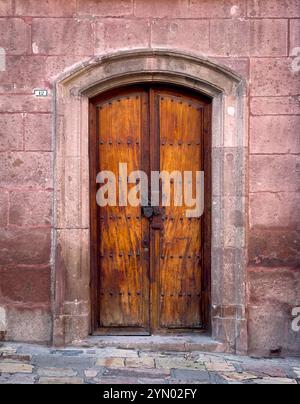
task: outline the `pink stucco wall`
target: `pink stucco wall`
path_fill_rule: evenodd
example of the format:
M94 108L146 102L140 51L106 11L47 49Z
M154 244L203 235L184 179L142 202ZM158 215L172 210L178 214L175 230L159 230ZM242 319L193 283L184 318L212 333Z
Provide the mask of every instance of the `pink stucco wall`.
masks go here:
M0 331L5 328L7 339L38 341L49 341L51 337L51 244L53 178L52 165L53 150L52 127L53 123L52 82L66 69L93 56L126 49L147 48L169 48L206 56L218 63L229 67L247 79L250 98L249 135L249 261L248 308L249 350L259 352L282 348L291 352L300 352L300 334L292 330L292 308L300 306L300 97L300 0L44 0L0 0L0 112L0 309ZM37 98L32 95L35 88L48 89L49 97Z

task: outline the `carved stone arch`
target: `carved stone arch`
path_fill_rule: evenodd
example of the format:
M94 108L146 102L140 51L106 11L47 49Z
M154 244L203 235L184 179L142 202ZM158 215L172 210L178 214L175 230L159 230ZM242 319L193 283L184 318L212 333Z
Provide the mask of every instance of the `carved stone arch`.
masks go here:
M247 352L246 277L247 191L246 186L248 143L246 82L235 73L206 59L183 53L165 50L139 50L122 52L92 59L63 74L55 83L55 123L54 127L55 151L55 214L53 260L53 298L54 316L53 341L57 346L86 338L90 332L90 277L89 264L90 260L89 185L88 118L89 99L108 90L136 83L156 82L174 84L195 90L212 98L213 106L212 153L213 186L212 217L213 221L212 236L212 294L211 298L212 338L224 343L228 350L240 353Z

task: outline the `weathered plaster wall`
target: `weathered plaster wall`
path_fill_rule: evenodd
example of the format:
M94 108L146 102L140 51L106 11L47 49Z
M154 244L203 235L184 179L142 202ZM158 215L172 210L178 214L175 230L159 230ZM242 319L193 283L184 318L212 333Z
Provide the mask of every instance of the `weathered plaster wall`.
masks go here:
M181 50L207 56L216 62L228 66L244 77L249 83L250 104L249 169L249 246L248 323L250 351L268 353L271 348L300 352L300 334L291 331L292 307L300 306L300 239L299 235L300 215L299 199L300 183L300 62L297 63L295 48L300 47L300 0L294 0L42 0L0 0L0 336L5 332L8 339L37 341L49 341L51 337L51 247L53 219L52 205L53 189L53 81L65 70L76 64L95 56L124 49L149 48L164 48ZM32 94L34 88L47 88L50 96L36 99Z

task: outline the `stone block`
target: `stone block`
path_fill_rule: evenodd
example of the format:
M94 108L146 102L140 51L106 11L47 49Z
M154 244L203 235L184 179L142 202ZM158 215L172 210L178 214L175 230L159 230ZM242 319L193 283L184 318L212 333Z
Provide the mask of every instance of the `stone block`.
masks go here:
M242 77L246 79L250 78L249 77L249 60L246 58L241 58L215 57L210 57L210 59L219 65L223 66L231 70Z
M251 99L251 114L256 116L267 115L300 115L300 100L298 96L292 96L290 97L255 97Z
M210 54L221 56L262 56L267 57L286 56L288 52L287 49L288 25L287 20L257 20L253 21L249 20L233 20L227 19L225 20L215 20L211 21L210 32L210 43L211 45Z
M57 368L39 368L37 372L37 374L41 377L49 377L47 378L53 377L57 378L68 377L76 377L78 374L78 372L71 369Z
M153 358L149 358L146 357L142 358L137 358L139 359L133 358L126 358L125 363L126 367L131 368L142 368L144 369L149 368L153 368L155 367L154 360Z
M300 271L292 268L282 268L278 267L274 268L265 268L259 267L257 268L250 268L248 272L249 290L249 298L251 306L262 306L266 304L271 304L286 305L291 307L299 305L300 307Z
M150 2L147 0L140 0L135 2L135 16L139 17L164 18L184 18L189 17L190 13L189 14L188 0L166 0L162 2L161 0L153 0Z
M300 193L257 193L255 194L250 194L250 228L278 229L285 229L296 230L300 229Z
M169 384L169 380L167 379L159 379L143 378L139 378L138 381L139 384L148 385L164 385Z
M13 0L0 0L0 15L3 16L12 16L13 14Z
M295 231L288 229L258 229L255 228L249 231L249 264L255 266L275 267L282 266L289 266L299 268L300 264L300 238L299 231Z
M7 330L7 339L13 341L18 341L34 343L49 343L51 338L51 313L45 310L32 308L28 309L18 308L11 308L13 307L7 309L7 321L8 325Z
M245 196L246 194L245 180L247 163L247 153L246 149L240 148L222 148L213 148L212 153L212 158L214 163L213 178L213 196ZM237 176L237 181L233 182L232 180L233 176Z
M246 16L246 1L244 0L190 0L190 4L189 11L191 17L196 18L214 18L218 19L227 18L240 18Z
M174 48L199 52L204 54L208 52L209 48L209 22L201 20L154 20L152 24L152 47L163 48Z
M45 59L45 80L51 83L55 81L60 76L68 71L73 70L75 66L77 66L86 61L90 59L87 55L87 57L68 55L70 56L47 56Z
M16 362L14 361L26 363L32 362L31 361L32 358L31 355L23 354L12 354L2 353L1 355L1 359L7 362Z
M0 290L2 302L3 300L10 304L14 302L20 304L41 304L50 306L51 298L51 271L50 267L31 268L29 267L12 267L10 268L0 267L0 275L1 281Z
M26 374L23 373L19 374L5 374L1 377L0 384L15 385L30 385L35 384L36 378L37 377L33 374Z
M149 23L147 20L107 19L102 22L96 23L96 37L95 54L101 54L106 51L141 47L146 49L149 45L150 37L150 28Z
M174 384L178 383L179 382L183 382L187 384L191 383L204 384L210 384L210 377L208 372L204 371L198 371L186 370L176 369L172 371L172 377Z
M57 221L60 228L68 228L75 229L88 228L89 226L88 222L89 192L89 174L87 160L79 158L66 158L64 159L58 159L57 165L56 167L59 173L57 181L58 190L57 195ZM65 206L69 206L67 210L65 210Z
M291 379L287 378L278 378L264 377L266 378L258 379L254 380L254 384L261 385L296 385L298 384L296 380Z
M76 12L76 0L69 0L65 1L57 0L50 0L39 2L35 0L25 0L27 1L20 0L16 0L15 5L15 15L20 16L45 17L72 17Z
M221 147L221 146L230 148L242 148L247 149L248 145L248 127L246 123L248 115L248 107L247 105L248 101L246 97L238 97L227 95L229 96L224 97L223 102L222 108L224 109L223 132L220 139L213 139L213 147ZM217 108L214 113L220 113ZM213 126L217 123L213 121Z
M99 358L96 363L96 366L100 367L117 368L125 367L125 359L123 358Z
M235 317L221 318L223 317L216 317L212 319L213 334L213 338L219 341L225 342L227 345L226 351L231 352L238 353L243 355L246 354L248 345L247 336L247 319L241 319L237 320L235 315Z
M48 114L28 114L25 118L25 151L52 151L52 115Z
M16 373L27 373L31 374L33 371L33 367L30 365L20 363L0 362L0 373L7 373L11 374Z
M62 378L56 377L41 377L39 380L38 384L45 385L80 385L84 384L84 380L82 378L74 377L60 377Z
M276 18L290 18L288 17L294 18L300 16L300 5L298 0L291 0L287 1L283 0L248 0L248 16L256 18L256 17L269 18L275 17Z
M23 55L30 54L31 49L30 40L30 25L26 23L23 19L15 18L5 19L1 19L0 32L0 41L1 47L5 49L7 55ZM2 72L0 76L1 77Z
M289 372L287 368L276 365L275 364L274 362L270 362L262 361L255 359L248 361L245 363L243 363L243 369L249 372L253 373L257 375L257 377L267 377L265 376L274 377L286 377Z
M9 113L37 112L45 112L43 113L51 112L52 105L51 101L51 97L44 97L38 98L32 95L28 95L12 94L7 97L7 95L0 94L0 112Z
M102 377L94 380L94 383L97 384L112 385L116 384L121 385L133 385L137 383L137 381L136 377L121 377L117 376L119 377Z
M205 369L202 363L199 363L188 360L177 358L156 358L155 361L157 370L158 369L167 369L165 370L175 369L201 371L205 370Z
M222 317L227 315L233 317L241 317L244 315L242 309L245 304L246 294L246 274L241 271L240 266L246 266L246 253L245 249L233 248L229 248L224 250L221 248L213 249L212 254L212 262L213 266L212 279L213 290L212 295L212 303L216 308L218 312L221 305ZM236 285L241 285L237 290ZM218 286L223 284L222 289ZM224 307L225 304L228 307Z
M52 200L53 198L52 191L32 191L28 192L16 191L11 191L10 197L9 224L13 225L22 226L50 226L52 221Z
M82 250L76 246L88 243L89 237L89 230L60 230L57 233L57 247L63 251L65 256L61 257L64 266L68 269L65 280L66 292L65 298L67 302L78 301L89 301L89 270L82 271L82 268L89 269L89 257L87 254L83 254Z
M34 88L38 88L42 87L48 88L49 84L45 82L45 65L46 57L42 56L6 56L6 71L1 73L1 84L0 89L14 93L19 92L25 92L32 93Z
M293 72L293 58L253 58L251 61L251 96L298 96L300 91L300 85L299 74Z
M246 243L246 223L247 217L244 213L245 211L247 215L247 210L245 207L246 199L242 198L228 198L224 203L225 215L225 219L226 227L224 231L224 244L225 248L235 248L240 249L245 247Z
M23 114L0 114L0 151L19 151L23 150Z
M253 154L300 154L300 116L283 116L269 116L251 117L250 122L250 153Z
M63 19L65 18L55 19L51 18L45 19L41 18L37 18L33 20L32 29L32 41L36 54L51 55L80 55L84 56L93 55L94 48L92 23L88 20Z
M95 362L95 357L93 356L82 355L76 356L66 356L59 354L53 354L49 355L48 351L44 354L36 355L34 358L34 365L40 368L52 368L69 369L78 371L83 373L84 370L93 366Z
M162 369L146 369L138 368L140 369L130 368L125 368L121 367L123 368L107 368L104 372L103 376L117 377L120 378L125 377L132 378L130 377L141 378L151 378L155 379L160 378L164 378L170 376L170 371L169 371Z
M78 16L85 16L116 17L127 16L133 14L133 4L132 0L111 0L108 2L105 0L78 0L77 11Z
M235 372L236 370L234 366L225 362L213 362L209 363L209 362L205 364L207 371L212 372Z
M65 344L72 344L74 340L75 341L81 340L85 338L89 335L90 325L90 317L89 313L87 313L79 316L66 316L65 319Z
M51 246L51 229L39 229L11 228L8 229L0 228L0 265L6 266L10 264L19 265L39 265L48 264L50 260Z
M254 380L258 377L254 375L246 372L240 373L230 372L232 373L221 373L221 375L220 375L223 379L229 383L233 384L241 382L245 382L250 380Z
M252 155L250 158L250 192L298 192L300 188L300 168L299 157L295 155L288 155L266 156Z
M278 350L283 355L299 355L300 339L300 333L292 331L292 324L291 307L286 304L281 304L277 302L275 297L274 302L267 304L264 302L259 303L259 305L249 305L249 319L248 323L249 331L249 353L261 356L267 356L271 354L271 351Z
M20 187L51 188L53 183L51 165L52 167L52 159L50 153L34 152L17 152L13 153L3 153L1 157L0 166L0 187Z

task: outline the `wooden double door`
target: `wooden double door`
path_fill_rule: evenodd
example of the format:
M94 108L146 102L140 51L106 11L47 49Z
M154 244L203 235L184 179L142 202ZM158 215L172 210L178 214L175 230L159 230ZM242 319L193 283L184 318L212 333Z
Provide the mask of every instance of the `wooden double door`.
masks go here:
M104 94L92 100L90 104L90 151L91 207L92 302L93 330L95 334L118 335L148 335L158 333L190 331L206 329L209 325L210 269L210 212L211 106L210 100L178 88L147 86L132 87ZM139 169L148 176L149 200L151 193L151 172L190 172L205 171L205 199L204 214L200 217L187 217L187 205L175 206L175 196L171 197L170 206L162 206L161 200L158 206L146 207L145 200L137 206L125 205L123 190L119 189L120 164L127 166L128 176ZM114 172L116 179L116 205L100 207L96 200L101 184L97 184L97 174L104 171ZM128 179L128 194L135 185ZM175 184L171 177L170 186L172 196Z

